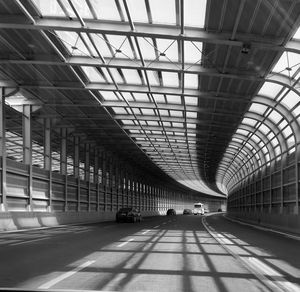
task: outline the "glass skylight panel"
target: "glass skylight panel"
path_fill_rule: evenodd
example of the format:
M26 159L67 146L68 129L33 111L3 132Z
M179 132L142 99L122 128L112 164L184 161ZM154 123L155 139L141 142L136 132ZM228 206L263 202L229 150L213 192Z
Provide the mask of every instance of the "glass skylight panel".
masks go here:
M124 83L124 82L120 74L116 68L110 68L111 75L112 75L116 83Z
M242 124L249 125L255 127L255 126L257 123L257 121L253 119L248 118L244 118L242 121Z
M198 98L196 97L185 96L184 99L185 97L185 104L188 105L192 105L197 106L198 104Z
M169 61L178 62L178 48L177 41L172 40L168 39L156 39L158 54L160 55L159 60L162 61Z
M266 135L267 135L267 134L270 130L268 127L263 124L259 127L259 129L260 131Z
M115 114L127 114L127 110L126 112L125 108L119 107L112 107L112 111L113 110Z
M125 125L134 125L134 122L131 120L121 120L121 122ZM129 130L131 134L132 133L138 134L139 132L139 130L130 130L132 129Z
M87 48L78 34L74 32L64 31L55 31L55 32L58 36L62 42L67 48L69 52L73 55L87 56L91 56L91 55Z
M147 94L145 93L134 93L133 95L136 101L139 102L149 102L149 98Z
M134 55L128 39L126 36L118 35L106 35L107 38L114 52L116 58L134 59Z
M300 102L300 96L293 91L292 90L279 102L281 103L290 110L298 103Z
M112 57L111 51L109 49L109 45L105 40L101 34L90 34L98 50L103 57L110 58Z
M300 26L294 35L293 38L298 39L300 40Z
M273 123L277 124L280 123L278 122L282 120L283 116L278 112L274 110L268 115L268 117Z
M184 59L185 63L190 63L186 65L186 69L188 70L191 66L191 65L196 63L199 64L202 59L202 42L188 41L184 41Z
M245 130L241 129L237 129L236 133L239 134L246 136L248 136L249 132Z
M192 129L196 129L196 124L188 123L186 125L187 128Z
M298 117L299 118L298 116L300 115L300 105L298 105L293 111L294 116Z
M153 41L151 38L139 37L138 36L138 40L139 46L143 55L144 60L147 61L151 61L156 59L155 49L154 46ZM151 66L150 67L151 69Z
M159 109L159 114L162 116L169 116L169 114L168 110L165 110Z
M133 69L124 69L123 67L122 71L126 81L129 84L142 84L142 82L137 70Z
M134 101L134 100L130 92L121 92L122 97L127 101L129 102Z
M149 121L147 122L148 126L152 126L157 127L159 126L158 122L154 121Z
M107 0L89 0L91 3L96 13L98 19L109 20L115 20L120 21L121 19L120 15L117 8L115 1Z
M179 81L178 74L174 72L162 72L163 85L165 86L174 87L179 87Z
M178 95L166 95L167 103L172 104L181 104L181 97Z
M87 1L77 0L72 0L72 2L75 8L79 15L83 18L93 18L92 14L86 2ZM72 9L73 14L74 13L73 17L77 17L76 16ZM64 3L68 1L66 0L65 0Z
M90 81L93 82L105 82L105 81L102 76L96 68L88 66L81 66L81 67Z
M173 127L183 128L184 126L184 124L182 123L173 122L172 125L173 123Z
M142 114L147 115L154 115L154 113L153 109L151 109L141 108L141 110Z
M293 136L289 138L288 137L287 142L288 148L293 147L291 146L295 146L295 140Z
M154 99L157 103L166 103L166 101L164 95L160 94L152 94L152 95Z
M263 115L265 111L266 111L268 107L265 105L257 103L252 103L251 107L250 107L249 111L260 114L261 115Z
M198 87L198 76L197 74L193 74L185 73L184 76L184 83L186 88L197 89Z
M186 117L189 118L197 118L197 112L186 111Z
M149 2L153 23L171 24L172 25L176 24L176 18L175 1L173 0L150 0Z
M99 92L105 101L117 101L119 100L117 96L115 95L113 91L99 91Z
M269 97L274 99L282 89L283 87L281 85L269 82L265 82L258 93L258 95L268 96Z
M287 76L292 76L300 66L300 55L296 53L288 52L284 52L273 69L273 72L279 73L283 74Z
M127 1L129 8L131 18L133 22L141 22L146 23L150 22L148 20L147 9L146 11L145 1L137 0L127 0Z
M187 0L189 1L184 1L184 22L185 26L192 26L204 28L205 19L206 7L206 0Z
M41 0L32 0L37 7L40 11L43 16L66 16L57 1L58 0L47 0L49 1Z
M70 54L71 53L72 53L74 49L72 48L75 47L76 42L79 37L77 33L73 32L66 31L62 31L58 30L59 31L55 31L56 34L61 41L68 50Z
M160 84L157 71L148 70L147 73L148 79L151 87L152 86L159 86Z
M181 111L174 110L170 110L170 116L177 117L183 117L183 112Z
M141 114L141 112L139 108L133 108L132 106L131 110L132 110L134 114L139 115ZM140 122L141 122L141 121L140 120Z
M164 127L171 127L171 123L169 122L164 121L163 124Z
M291 135L293 134L293 133L290 127L289 126L285 128L282 130L282 132L283 134L285 138L286 138Z

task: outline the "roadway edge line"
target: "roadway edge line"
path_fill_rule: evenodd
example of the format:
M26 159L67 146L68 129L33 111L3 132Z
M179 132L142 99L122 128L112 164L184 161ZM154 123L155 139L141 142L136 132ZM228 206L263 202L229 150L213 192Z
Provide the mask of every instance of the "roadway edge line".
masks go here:
M240 263L249 271L264 285L271 291L273 291L286 292L280 286L276 285L272 281L262 274L257 272L252 266L245 261L238 255L233 252L224 244L222 242L217 236L214 236L214 233L218 233L217 232L210 230L210 228L207 222L206 221L206 217L202 217L202 223L204 227L211 236L232 256Z
M55 285L56 284L62 281L87 267L88 266L96 262L95 260L90 260L92 261L88 261L80 265L72 270L62 274L51 280L39 286L38 289L48 289Z
M281 235L282 235L285 237L299 241L300 241L300 236L289 234L282 231L275 230L267 227L259 226L236 219L231 218L224 214L223 213L223 217L230 221L235 222L239 224L248 226L264 231L266 231L274 233Z

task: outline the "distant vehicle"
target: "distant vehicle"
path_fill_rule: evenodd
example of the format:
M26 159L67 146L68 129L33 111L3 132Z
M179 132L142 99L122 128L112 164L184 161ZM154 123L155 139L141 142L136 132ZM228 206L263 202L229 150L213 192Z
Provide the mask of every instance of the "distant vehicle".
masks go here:
M184 209L183 211L183 215L188 215L192 214L192 210L190 209Z
M222 212L222 209L220 208L219 207L218 212Z
M204 213L204 207L202 203L195 203L194 205L193 214L196 215L200 215L198 214L203 215L204 215L205 211Z
M168 209L167 212L167 216L176 215L176 211L173 209Z
M134 223L137 222L141 222L141 214L137 209L130 207L126 207L128 208L121 208L116 214L116 222L130 222Z

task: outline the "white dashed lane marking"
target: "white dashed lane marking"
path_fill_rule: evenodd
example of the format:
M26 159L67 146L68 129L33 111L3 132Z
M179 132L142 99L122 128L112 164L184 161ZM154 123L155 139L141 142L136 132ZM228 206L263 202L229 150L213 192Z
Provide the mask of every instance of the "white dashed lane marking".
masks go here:
M88 261L68 272L64 273L61 275L53 279L38 287L38 289L48 289L55 285L56 284L75 274L81 270L94 263L96 261Z
M130 242L134 240L134 238L130 239L129 240L118 245L118 247L122 247L129 243Z

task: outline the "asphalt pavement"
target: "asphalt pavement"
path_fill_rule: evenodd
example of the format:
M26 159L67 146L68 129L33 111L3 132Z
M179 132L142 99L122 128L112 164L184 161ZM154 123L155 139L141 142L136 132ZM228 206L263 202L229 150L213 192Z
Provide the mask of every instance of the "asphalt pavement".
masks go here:
M116 291L194 292L203 291L209 292L254 291L287 291L300 292L300 268L299 241L279 234L257 229L227 220L221 213L209 216L180 215L145 218L141 223L118 223L112 222L26 231L5 233L0 233L0 288L7 289L39 291Z

